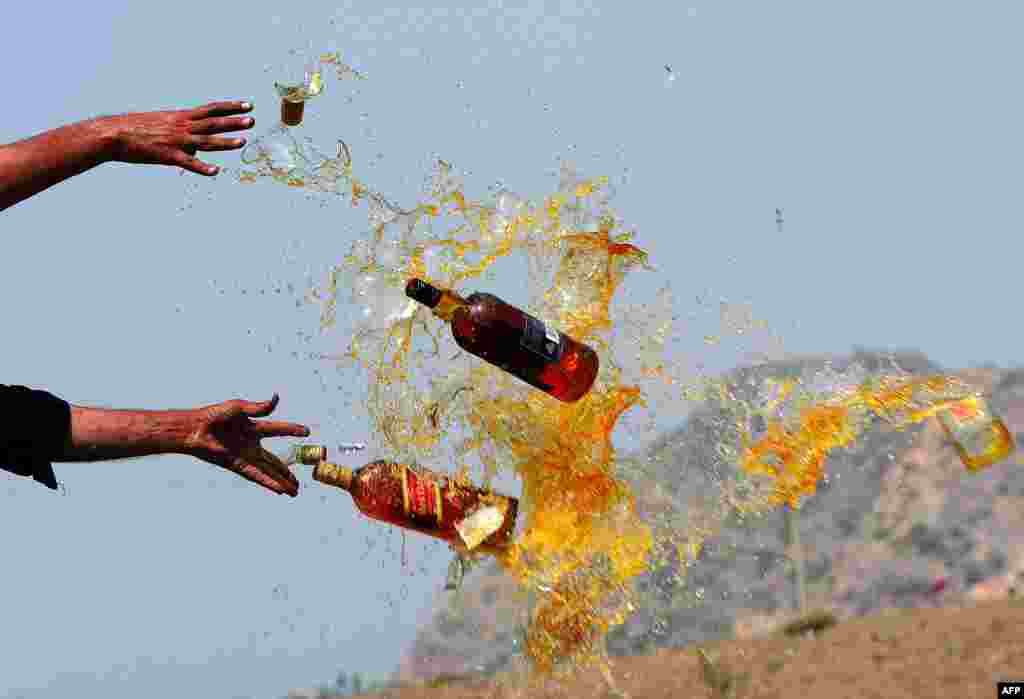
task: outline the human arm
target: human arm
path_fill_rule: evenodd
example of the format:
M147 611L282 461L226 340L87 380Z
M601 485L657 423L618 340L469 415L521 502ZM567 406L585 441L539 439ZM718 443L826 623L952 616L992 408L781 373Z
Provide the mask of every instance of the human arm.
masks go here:
M244 145L244 139L220 137L213 134L252 128L254 119L235 115L252 110L251 104L243 102L216 102L192 109L149 112L100 117L57 128L18 142L0 146L0 211L5 209L58 183L106 162L116 161L131 163L171 165L209 176L216 174L217 168L196 158L196 151L218 151L238 149Z
M61 127L12 144L0 145L0 211L42 191L59 182L84 172L108 160L113 146L113 134L104 128L101 120L89 120Z
M188 410L135 410L83 407L71 405L70 409L71 415L70 429L62 444L53 456L55 462L90 462L165 454L182 453L194 419L193 412Z
M0 428L0 466L19 475L31 476L52 488L57 487L50 462L86 462L172 453L185 454L232 471L275 492L297 495L298 482L281 460L260 446L263 437L289 436L308 436L309 428L298 424L272 421L254 422L249 417L269 415L277 405L277 394L270 401L256 402L233 400L196 409L159 411L110 409L72 406L45 391L33 391L22 386L4 387L0 394L4 408L11 421Z

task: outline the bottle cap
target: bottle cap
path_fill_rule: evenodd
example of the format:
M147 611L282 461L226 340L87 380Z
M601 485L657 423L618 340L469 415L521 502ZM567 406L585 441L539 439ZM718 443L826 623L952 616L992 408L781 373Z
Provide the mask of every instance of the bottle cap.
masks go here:
M353 477L353 471L349 468L324 462L316 464L313 473L314 479L322 483L340 488L346 490L351 488Z
M442 296L442 291L418 278L413 278L408 281L406 287L405 292L408 297L430 308L437 306Z
M327 448L322 445L302 445L297 448L296 461L306 465L315 465L327 459Z

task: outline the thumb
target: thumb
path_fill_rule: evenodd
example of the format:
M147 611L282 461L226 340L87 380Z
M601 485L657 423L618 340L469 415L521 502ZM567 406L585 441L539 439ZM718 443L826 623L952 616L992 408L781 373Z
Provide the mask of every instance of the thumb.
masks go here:
M259 402L247 402L243 409L244 414L251 417L261 417L266 416L273 412L278 402L279 398L278 394L275 392L270 400Z

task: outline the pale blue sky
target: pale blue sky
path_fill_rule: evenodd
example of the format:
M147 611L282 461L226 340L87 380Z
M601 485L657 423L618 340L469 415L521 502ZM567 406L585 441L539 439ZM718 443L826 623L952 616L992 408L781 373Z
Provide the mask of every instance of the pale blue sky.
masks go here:
M421 10L384 3L134 3L105 1L86 5L7 4L0 56L7 67L0 143L97 114L198 105L214 99L252 98L259 133L277 120L271 70L294 47L333 48L369 78L349 105L350 86L332 82L307 112L307 130L325 147L343 135L363 163L382 154L364 178L403 204L414 200L429 163L439 156L470 172L471 191L481 197L496 180L529 198L551 193L559 157L574 159L587 175L608 175L619 185L615 208L638 233L658 272L637 274L623 293L626 303L643 301L670 279L684 317L701 294L747 301L798 352L846 352L853 344L919 348L944 364L1018 363L1023 329L1013 318L1021 256L1021 207L1020 4L1008 2L821 2L541 3L458 3ZM65 498L29 481L0 475L4 530L3 623L0 633L0 696L40 699L68 696L268 698L333 677L338 669L389 672L443 579L447 556L440 547L409 539L409 552L428 572L401 578L396 536L358 518L345 493L326 493L303 472L299 499L279 498L192 459L169 457L56 467L69 492ZM342 256L365 227L365 211L340 204L323 207L284 187L210 182L166 169L109 164L1 213L0 295L7 300L2 382L47 389L75 404L154 409L193 407L232 398L282 398L274 418L306 422L326 444L366 437L358 393L337 390L359 380L306 360L308 352L338 350L345 330L317 337L318 310L272 292L276 280L302 290ZM523 292L511 275L491 289L516 303ZM708 346L705 362L725 369L734 355ZM785 232L776 233L774 208L785 208ZM238 154L209 157L233 168Z

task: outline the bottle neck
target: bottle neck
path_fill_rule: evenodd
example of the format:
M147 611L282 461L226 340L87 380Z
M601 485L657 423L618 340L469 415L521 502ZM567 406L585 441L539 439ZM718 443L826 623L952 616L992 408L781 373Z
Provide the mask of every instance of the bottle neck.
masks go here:
M325 462L321 462L314 468L313 475L314 479L322 483L343 489L351 492L354 478L354 473L352 469Z
M432 310L434 315L443 320L449 322L458 308L467 306L468 302L464 298L453 292L446 290L442 292L442 296L437 305Z
M406 296L432 309L433 314L442 320L450 321L456 309L468 305L467 300L454 292L446 289L438 288L417 278L413 278L406 284Z

